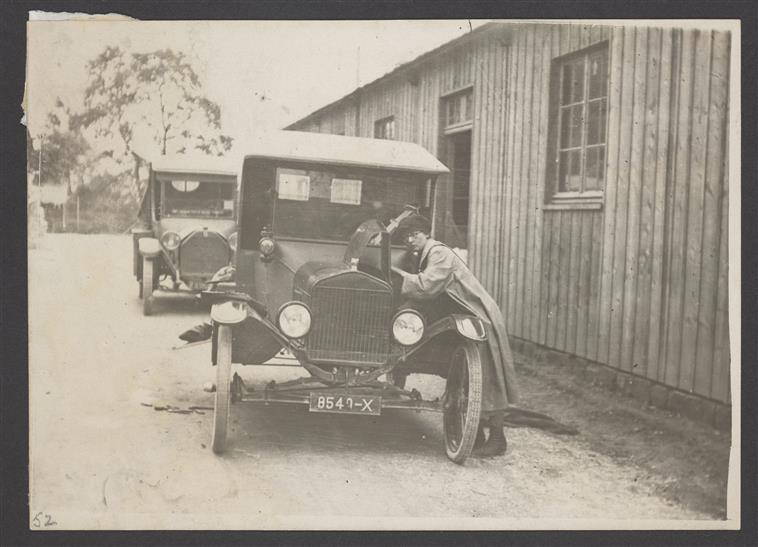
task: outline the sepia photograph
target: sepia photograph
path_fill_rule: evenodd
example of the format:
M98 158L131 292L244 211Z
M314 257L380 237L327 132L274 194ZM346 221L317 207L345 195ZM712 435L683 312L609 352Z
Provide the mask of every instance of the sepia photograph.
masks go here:
M147 21L120 14L28 13L24 117L16 130L26 132L28 262L29 530L735 530L741 528L740 393L740 22L734 19L538 20L503 19Z

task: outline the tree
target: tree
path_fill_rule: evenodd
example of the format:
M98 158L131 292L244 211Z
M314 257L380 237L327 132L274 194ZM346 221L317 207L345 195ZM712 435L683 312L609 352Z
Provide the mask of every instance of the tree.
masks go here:
M170 152L179 153L195 150L214 155L222 155L231 148L232 138L221 133L221 111L219 106L204 95L201 79L183 53L167 49L144 53L129 53L118 47L110 46L87 64L89 84L85 92L83 111L71 119L74 126L93 130L96 138L107 140L111 145L104 153L119 163L128 163L127 170L133 171L134 194L139 195L142 190L137 171L138 160L134 146L139 142L141 150L149 146L164 155Z
M46 184L68 184L73 173L81 171L84 167L82 159L89 150L89 146L81 133L70 128L71 110L63 104L61 100L57 98L56 109L48 114L41 135L37 136L38 140L36 149L32 136L28 134L27 159L28 167L35 171L41 166L40 180Z
M79 126L95 128L95 136L108 138L115 137L123 146L121 153L127 155L134 152L134 140L140 134L145 135L156 144L161 155L170 152L182 153L192 149L215 155L222 155L231 148L232 138L221 133L221 108L203 94L201 80L184 54L167 49L146 53L127 53L120 48L110 46L88 64L89 84L85 92L84 111L74 119Z

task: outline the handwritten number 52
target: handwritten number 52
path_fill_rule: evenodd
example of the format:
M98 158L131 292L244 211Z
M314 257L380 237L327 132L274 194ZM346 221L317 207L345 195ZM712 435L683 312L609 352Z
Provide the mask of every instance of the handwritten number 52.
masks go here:
M34 516L32 520L32 526L35 528L47 527L52 526L57 524L57 522L53 520L51 515L41 512L37 512Z

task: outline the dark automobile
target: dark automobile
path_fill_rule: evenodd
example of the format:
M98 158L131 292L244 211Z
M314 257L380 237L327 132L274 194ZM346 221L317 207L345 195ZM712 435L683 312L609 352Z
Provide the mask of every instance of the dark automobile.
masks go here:
M143 302L144 315L152 314L154 298L169 292L182 292L199 293L214 273L231 262L236 244L236 231L237 163L227 158L209 157L192 157L180 155L171 157L162 156L149 164L145 189L139 212L139 226L133 230L133 272L139 284L139 295Z
M213 302L212 362L216 366L215 407L212 447L217 454L225 451L230 404L240 402L306 404L310 411L377 415L387 408L439 411L443 414L446 454L454 461L461 464L471 452L481 412L482 362L487 333L480 320L448 299L441 297L423 306L401 299L399 276L391 272L391 265L402 266L410 258L398 225L404 218L419 212L432 217L436 177L449 171L432 154L414 143L285 131L261 139L242 165L235 286L222 292L206 291L203 295ZM288 350L309 375L286 383L269 382L264 389L248 389L238 374L232 372L232 364L253 365L264 364L283 350ZM436 374L447 379L443 397L426 401L417 390L404 390L405 378L410 373Z

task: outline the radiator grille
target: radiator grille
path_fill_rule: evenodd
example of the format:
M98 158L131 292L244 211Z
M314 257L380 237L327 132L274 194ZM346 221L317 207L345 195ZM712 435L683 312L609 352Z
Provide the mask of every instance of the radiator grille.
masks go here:
M391 293L386 290L371 288L317 287L313 291L311 306L314 318L314 324L306 342L307 351L311 360L315 362L370 364L376 365L385 364L389 351L389 333L392 308Z
M210 277L221 268L229 264L229 248L226 242L219 234L210 232L206 235L202 232L196 232L183 241L180 248L180 271L183 276L199 276Z

